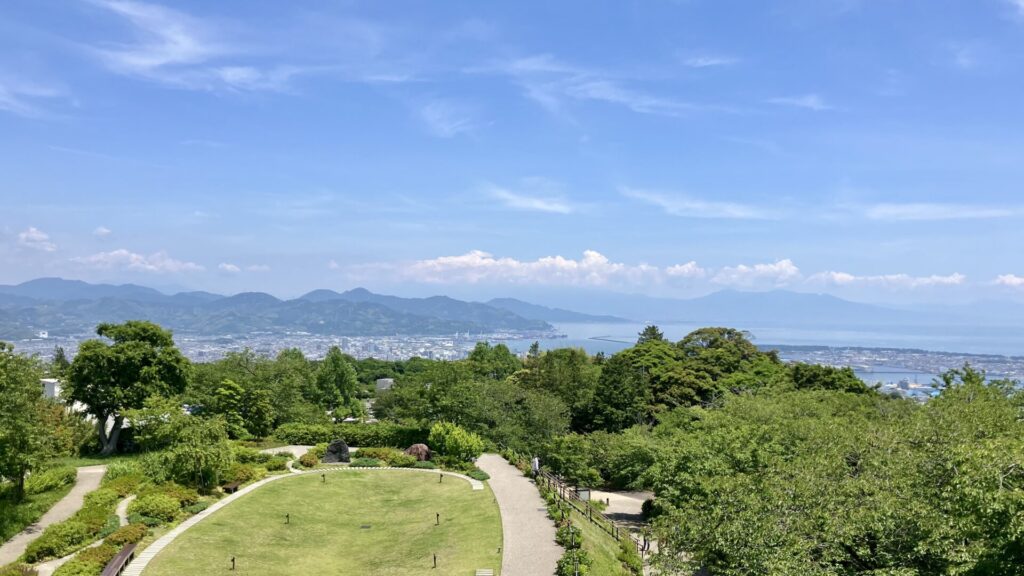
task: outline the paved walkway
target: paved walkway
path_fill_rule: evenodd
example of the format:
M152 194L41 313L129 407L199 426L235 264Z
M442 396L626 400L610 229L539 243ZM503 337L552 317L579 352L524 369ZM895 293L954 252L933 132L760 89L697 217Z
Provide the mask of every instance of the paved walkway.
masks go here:
M34 567L38 576L52 576L56 570L71 560L81 552L86 549L98 547L103 544L104 540L100 539L84 548L62 558L51 560L40 564ZM128 508L132 501L136 499L136 495L131 495L121 501L115 509L115 513L119 520L119 524L121 527L128 525Z
M268 477L243 488L231 495L221 499L205 510L187 519L147 547L130 563L121 576L141 576L146 568L153 558L175 539L187 530L205 519L220 509L241 497L269 483L285 478L306 474L320 474L342 472L352 470L376 471L381 470L414 472L436 474L455 477L465 480L470 484L472 490L483 490L485 486L481 482L464 475L445 471L420 469L380 467L376 468L355 468L339 466L335 468L323 468L301 471L293 470L291 474L286 474Z
M555 542L556 531L552 521L547 517L546 506L533 482L503 458L494 454L484 454L477 461L477 466L492 476L489 482L499 505L503 529L503 549L502 576L547 576L555 573L557 561L565 551Z
M39 537L48 526L61 522L69 518L82 508L85 495L97 489L107 469L104 465L77 468L76 484L70 492L41 517L39 521L31 525L8 541L0 547L0 566L15 562L25 551L30 543Z

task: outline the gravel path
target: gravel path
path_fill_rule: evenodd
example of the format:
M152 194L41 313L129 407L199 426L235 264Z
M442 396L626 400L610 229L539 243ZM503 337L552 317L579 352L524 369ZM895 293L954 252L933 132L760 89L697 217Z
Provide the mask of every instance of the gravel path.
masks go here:
M97 489L107 469L105 465L82 467L77 469L76 484L68 494L43 515L37 523L31 525L8 541L0 547L0 567L15 561L23 554L30 543L39 537L48 526L61 522L69 518L82 508L85 495Z
M503 549L502 576L545 576L554 574L557 562L564 550L555 543L555 529L552 521L547 517L546 506L533 482L500 456L493 454L484 454L477 461L478 466L491 476L489 483L499 505L503 529Z

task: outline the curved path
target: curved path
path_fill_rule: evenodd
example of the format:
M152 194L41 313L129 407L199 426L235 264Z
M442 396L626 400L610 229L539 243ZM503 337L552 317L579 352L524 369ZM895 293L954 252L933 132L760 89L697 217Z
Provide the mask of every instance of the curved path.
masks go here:
M502 576L547 576L555 573L557 562L565 550L555 542L556 531L553 523L547 516L546 505L533 482L503 458L494 454L484 454L477 461L477 466L490 475L490 485L499 505L503 525L504 552L501 572Z
M416 472L438 474L460 478L468 482L473 490L484 490L483 483L464 475L446 471L422 469L382 467L370 468L340 466L332 468L320 468L302 471L294 470L289 474L285 474L269 477L254 483L239 490L233 494L218 501L205 510L187 519L147 547L134 559L121 576L140 576L153 558L175 539L187 530L205 519L218 510L247 494L265 485L278 480L304 474L318 474L333 473L351 470L374 471L379 470Z
M34 566L38 576L51 576L55 573L57 569L73 559L80 553L86 549L98 547L104 543L105 539L100 539L86 547L62 558L50 560ZM136 499L136 495L130 495L121 501L115 509L115 514L118 518L120 527L128 525L128 506Z
M31 542L38 538L47 527L68 519L82 508L85 495L97 489L107 469L106 465L78 467L75 485L69 493L42 516L39 521L29 526L0 547L0 566L4 566L17 560L21 557Z

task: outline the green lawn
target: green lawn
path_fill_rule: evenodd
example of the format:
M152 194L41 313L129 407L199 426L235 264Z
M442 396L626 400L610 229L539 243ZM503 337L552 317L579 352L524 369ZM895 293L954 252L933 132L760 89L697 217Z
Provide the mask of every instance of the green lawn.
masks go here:
M22 501L16 504L7 498L8 485L0 486L0 543L5 542L20 532L29 525L38 520L57 502L69 493L73 486L71 484L48 492L28 496Z
M591 569L587 576L624 576L629 574L618 559L619 545L615 540L600 528L592 523L583 515L571 507L568 507L571 512L571 518L574 526L580 528L583 534L583 549L587 551L593 562Z
M356 575L402 576L420 574L435 576L471 576L477 568L490 568L500 572L502 536L500 514L490 490L472 491L467 482L449 477L439 484L437 475L412 472L388 471L349 471L326 474L325 485L318 474L309 474L275 481L236 501L184 533L155 558L145 572L145 576L177 576L183 574L224 574L233 576ZM230 573L230 557L237 557L237 571ZM441 526L434 526L436 512L441 514ZM434 553L438 558L438 569L432 569ZM291 514L291 524L285 525L285 514Z

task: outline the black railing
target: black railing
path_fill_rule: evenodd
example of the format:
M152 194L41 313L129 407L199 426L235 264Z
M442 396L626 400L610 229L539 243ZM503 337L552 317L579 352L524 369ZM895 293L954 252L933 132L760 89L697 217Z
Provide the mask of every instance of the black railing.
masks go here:
M567 484L559 477L542 470L536 476L537 483L558 495L560 501L565 502L592 523L618 542L620 542L625 538L629 538L635 545L639 554L645 552L643 543L627 529L619 527L614 521L586 501L580 498L575 489Z

